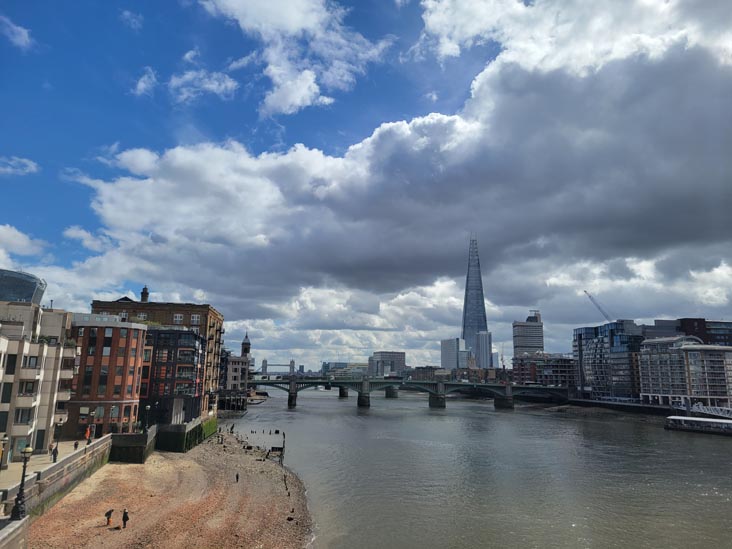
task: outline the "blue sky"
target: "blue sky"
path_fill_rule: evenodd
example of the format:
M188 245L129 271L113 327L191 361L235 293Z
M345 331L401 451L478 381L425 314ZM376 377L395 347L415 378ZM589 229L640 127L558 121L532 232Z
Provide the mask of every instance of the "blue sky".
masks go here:
M573 326L601 321L581 290L588 289L622 317L732 316L728 208L731 204L729 174L732 14L720 4L702 6L677 1L656 5L634 0L565 3L470 0L462 1L191 0L176 2L2 2L0 8L0 181L4 206L0 214L0 267L26 269L49 281L48 297L73 310L85 310L92 298L132 295L147 283L158 300L206 299L225 312L233 340L248 330L271 361L286 361L296 354L304 362L352 355L356 360L384 347L404 349L413 364L435 363L439 339L458 335L469 232L478 232L489 323L496 343L510 345L510 322L539 307L547 325L548 350L566 351Z

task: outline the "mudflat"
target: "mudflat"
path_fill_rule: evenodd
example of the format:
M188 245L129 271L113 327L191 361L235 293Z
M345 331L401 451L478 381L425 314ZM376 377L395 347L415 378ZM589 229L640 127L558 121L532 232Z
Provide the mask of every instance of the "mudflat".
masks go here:
M109 463L88 478L32 523L29 533L29 547L34 548L162 548L195 547L200 549L228 547L255 548L303 548L311 540L311 520L307 510L304 487L296 475L269 460L260 461L259 453L245 452L242 444L232 435L226 434L222 445L217 435L185 454L154 452L144 465ZM129 521L126 528L122 529L122 510L128 509ZM107 526L104 512L114 508L111 525Z

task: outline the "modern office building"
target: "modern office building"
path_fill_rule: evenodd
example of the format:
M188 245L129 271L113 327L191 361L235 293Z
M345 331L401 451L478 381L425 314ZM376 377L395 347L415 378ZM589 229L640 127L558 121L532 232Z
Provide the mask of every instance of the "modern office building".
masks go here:
M702 318L682 318L672 322L677 322L679 335L689 335L698 337L704 344L732 346L732 322L728 321L719 321L709 320Z
M572 354L562 354L546 353L541 350L531 354L525 353L518 357L513 357L513 381L518 384L537 384L546 386L567 387L576 387L576 364Z
M447 370L454 370L460 367L461 361L460 356L460 352L465 350L465 342L460 338L449 338L441 341L441 359L440 368ZM466 366L467 368L467 362L465 361Z
M643 403L662 405L692 405L698 402L709 406L732 407L732 347L727 346L703 344L700 338L693 336L677 336L666 338L648 339L643 342L640 351L640 396Z
M476 334L476 347L474 355L475 355L476 363L477 368L483 369L492 368L493 366L492 337L492 333L487 331Z
M201 335L206 343L201 414L210 415L215 414L216 392L219 387L219 370L224 330L223 326L224 316L209 304L155 302L149 301L149 290L144 286L139 302L126 297L113 301L94 300L91 305L93 314L108 315L118 315L122 321L148 322L164 326L174 326L188 329Z
M71 396L72 379L78 366L78 353L76 343L70 335L72 314L62 310L44 309L29 299L24 302L12 302L0 301L0 379L2 383L0 390L0 437L8 437L0 466L6 469L8 461L20 461L22 450L28 445L37 453L46 453L50 443L58 440L62 426L67 420L66 405Z
M122 321L115 315L106 316L91 314L73 314L72 333L80 350L80 367L74 383L71 398L67 404L68 418L63 430L63 438L81 440L88 435L93 438L109 433L130 432L140 416L140 392L144 349L147 329L147 325Z
M466 278L461 339L465 340L465 348L475 354L477 345L476 337L479 332L487 332L487 324L482 280L478 250L477 237L471 236L469 248L468 266Z
M532 310L527 318L525 322L514 321L512 325L513 329L513 357L522 357L524 354L531 355L537 352L544 352L543 324L539 310Z
M47 286L45 281L31 274L22 272L0 269L0 302L4 301L9 302L28 302L37 305L41 305L41 301Z
M171 326L152 326L148 327L142 368L142 381L140 393L141 406L150 405L154 412L155 421L159 423L175 423L188 422L202 415L202 403L204 399L204 379L206 359L206 339L203 335L185 327Z
M368 375L374 377L380 377L388 375L401 375L406 367L406 356L404 352L388 351L373 352L372 356L368 358Z

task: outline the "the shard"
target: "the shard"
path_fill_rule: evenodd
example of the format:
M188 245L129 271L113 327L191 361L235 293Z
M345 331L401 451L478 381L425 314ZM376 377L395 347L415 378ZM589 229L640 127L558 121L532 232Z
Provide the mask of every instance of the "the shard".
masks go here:
M476 352L476 337L478 333L487 331L487 325L483 290L477 240L476 236L471 236L469 249L468 266L466 280L462 327L462 338L465 342L466 348Z

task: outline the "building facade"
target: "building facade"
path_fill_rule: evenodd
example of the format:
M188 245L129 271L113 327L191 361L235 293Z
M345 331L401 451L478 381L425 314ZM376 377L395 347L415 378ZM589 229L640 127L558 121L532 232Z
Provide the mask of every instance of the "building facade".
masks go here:
M522 357L524 354L531 355L537 352L544 352L544 346L543 324L540 311L536 310L532 310L527 318L525 322L514 321L512 325L513 331L513 357Z
M693 336L678 336L667 338L647 339L642 344L640 354L641 401L648 404L665 405L692 405L698 402L710 406L730 407L732 403L732 347L728 346L703 344L700 338Z
M476 343L475 356L477 368L484 369L492 368L494 365L493 361L492 342L492 336L491 332L485 331L480 331L476 336Z
M78 363L78 350L75 342L70 335L72 314L62 310L44 309L29 300L22 302L0 302L0 372L2 383L0 390L0 436L8 436L0 467L6 468L9 461L20 461L22 450L28 445L37 453L47 452L50 444L58 439L62 427L68 416L66 405L71 396L71 385Z
M140 302L126 297L113 301L104 301L96 300L92 302L92 314L110 314L117 315L124 321L147 322L167 326L186 328L202 336L206 342L206 353L203 380L203 389L201 403L201 415L211 415L215 413L216 393L219 387L219 368L225 330L223 326L224 316L209 304L154 302L149 301L149 292L146 286L142 291Z
M469 248L468 267L466 276L461 339L465 341L465 348L474 353L476 348L476 337L479 332L487 332L487 324L482 279L478 250L477 238L471 236Z
M229 362L225 382L225 390L232 391L246 392L248 389L248 379L250 370L251 348L251 344L247 333L241 345L241 352L239 356L233 355L229 355Z
M120 321L119 317L88 314L73 314L72 333L80 350L80 366L72 387L72 395L67 405L68 419L63 430L63 439L81 439L89 437L98 437L108 433L131 432L140 414L140 394L143 358L147 325Z
M404 352L388 351L373 352L372 356L368 358L368 375L374 377L379 377L389 375L401 375L406 367L406 356Z
M555 354L538 351L532 354L525 353L519 357L513 357L513 381L518 384L537 384L545 386L568 387L576 387L576 362L571 354Z
M460 352L465 351L465 342L460 338L451 338L449 339L441 340L441 357L440 368L447 370L454 370L461 366Z

